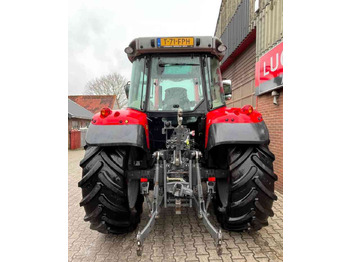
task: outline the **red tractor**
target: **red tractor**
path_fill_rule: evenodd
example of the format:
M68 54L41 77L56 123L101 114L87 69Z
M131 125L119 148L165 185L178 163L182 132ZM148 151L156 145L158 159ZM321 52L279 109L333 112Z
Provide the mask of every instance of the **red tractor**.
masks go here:
M231 99L231 84L229 80L222 80L220 69L220 62L225 55L226 47L217 37L148 37L134 39L125 50L132 65L131 83L125 86L129 106L125 109L113 110L104 107L99 114L94 115L86 136L85 156L79 165L83 168L83 175L79 185L82 189L83 198L79 205L84 206L86 214L84 220L90 222L90 228L99 232L119 234L134 231L140 222L144 198L150 208L150 218L146 226L137 234L138 254L141 255L143 242L153 227L162 208L174 207L177 214L181 214L181 207L195 207L199 216L215 241L218 253L221 253L222 234L220 229L216 229L208 219L209 203L213 202L213 209L223 229L231 231L256 231L268 225L268 217L273 216L272 205L277 198L274 192L274 182L278 179L273 170L274 155L268 150L269 134L261 114L248 105L241 108L226 108L225 100ZM206 195L204 195L202 183L206 183Z

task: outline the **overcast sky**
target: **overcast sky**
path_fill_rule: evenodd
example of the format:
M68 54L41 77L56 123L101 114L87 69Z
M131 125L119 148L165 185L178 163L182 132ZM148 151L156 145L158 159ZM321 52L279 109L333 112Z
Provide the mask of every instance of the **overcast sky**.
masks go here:
M118 72L130 80L131 72L131 64L123 50L135 37L156 36L171 36L214 35L221 0L179 0L175 1L157 0L129 0L125 1L109 0L75 0L69 2L69 49L68 54L69 86L68 91L70 95L83 93L86 83L92 79L109 73Z

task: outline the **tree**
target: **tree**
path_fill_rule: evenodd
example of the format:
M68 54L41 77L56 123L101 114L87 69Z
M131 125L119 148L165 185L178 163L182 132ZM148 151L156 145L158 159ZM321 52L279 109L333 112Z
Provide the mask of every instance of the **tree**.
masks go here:
M85 89L85 93L91 95L116 95L116 105L117 109L124 108L127 104L127 98L125 92L124 87L127 82L126 78L117 73L113 73L111 74L105 75L98 78L93 79L87 83Z

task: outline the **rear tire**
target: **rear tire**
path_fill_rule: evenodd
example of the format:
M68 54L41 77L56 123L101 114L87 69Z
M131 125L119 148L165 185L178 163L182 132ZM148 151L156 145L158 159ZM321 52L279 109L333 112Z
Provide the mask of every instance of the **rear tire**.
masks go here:
M82 180L77 185L82 188L82 194L83 198L79 205L84 207L86 213L84 220L90 222L90 228L98 231L102 233L111 233L120 234L129 232L134 230L140 221L140 216L142 212L143 196L139 194L134 208L130 209L128 204L127 189L125 170L127 166L128 158L128 149L119 147L105 147L87 146L83 160L79 163L83 170Z
M217 196L215 203L215 209L218 220L224 229L237 232L249 230L256 231L268 225L268 217L274 215L272 208L273 201L277 200L277 196L274 193L274 182L277 181L277 177L274 173L272 164L275 158L266 145L260 146L237 146L229 148L228 152L229 176L229 189L227 207L223 208L222 204Z

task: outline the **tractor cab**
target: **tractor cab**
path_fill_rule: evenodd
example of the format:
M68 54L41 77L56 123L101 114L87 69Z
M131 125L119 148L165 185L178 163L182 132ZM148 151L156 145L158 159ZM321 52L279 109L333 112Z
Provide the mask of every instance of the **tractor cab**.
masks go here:
M207 112L225 105L225 95L230 96L231 88L229 83L225 93L220 67L220 61L224 56L226 48L218 38L214 37L150 37L134 39L125 50L129 59L133 63L131 81L130 85L126 89L128 100L128 107L134 109L145 112L150 120L150 129L153 130L150 138L152 151L165 147L165 137L161 130L165 121L171 121L172 125L177 125L177 113L181 110L183 117L183 123L200 135L196 136L197 144L204 144L203 130L204 126L204 118Z
M179 107L185 112L204 112L225 105L225 94L220 69L219 62L223 58L226 48L218 38L214 37L173 37L171 38L139 38L132 41L125 51L128 55L129 60L133 63L132 71L131 84L127 93L129 100L128 107L147 112L177 112ZM228 90L230 94L232 90Z

